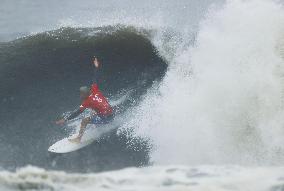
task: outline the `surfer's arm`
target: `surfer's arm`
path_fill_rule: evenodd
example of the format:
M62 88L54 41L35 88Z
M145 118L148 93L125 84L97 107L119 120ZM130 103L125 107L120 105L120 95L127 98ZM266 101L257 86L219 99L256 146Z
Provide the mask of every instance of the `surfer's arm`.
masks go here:
M64 125L66 121L70 120L75 118L82 113L85 109L81 104L80 108L79 108L72 112L69 116L65 116L65 117L55 122L57 125Z
M64 118L66 122L67 121L73 119L80 115L84 110L83 110L80 108L79 108L74 111L68 116Z

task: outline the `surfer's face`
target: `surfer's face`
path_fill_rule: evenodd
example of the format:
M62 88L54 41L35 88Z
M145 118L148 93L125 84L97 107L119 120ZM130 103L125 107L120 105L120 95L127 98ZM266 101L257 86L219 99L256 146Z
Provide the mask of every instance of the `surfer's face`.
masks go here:
M84 92L80 92L80 96L81 100L85 100L89 95L88 94Z

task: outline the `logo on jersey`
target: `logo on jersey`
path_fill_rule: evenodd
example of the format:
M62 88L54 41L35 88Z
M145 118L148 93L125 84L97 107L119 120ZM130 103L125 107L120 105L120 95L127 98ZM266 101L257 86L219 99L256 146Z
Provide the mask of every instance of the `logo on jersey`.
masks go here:
M93 100L101 103L102 101L101 97L100 99L98 95L99 94L95 94L93 98L92 97Z

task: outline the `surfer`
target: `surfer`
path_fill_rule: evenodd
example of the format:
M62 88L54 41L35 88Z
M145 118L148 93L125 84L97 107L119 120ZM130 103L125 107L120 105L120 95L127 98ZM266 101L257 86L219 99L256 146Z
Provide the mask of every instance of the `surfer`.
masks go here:
M113 120L114 114L113 110L111 106L108 102L106 98L99 89L97 84L98 80L98 79L97 75L96 78L95 83L92 84L91 88L90 88L86 86L80 87L80 96L82 103L80 107L74 111L68 116L64 118L57 121L56 120L56 124L61 125L65 124L66 121L73 119L78 116L87 108L91 109L94 113L92 115L83 119L82 118L79 134L76 138L70 139L68 139L72 142L78 143L80 142L85 130L87 125L90 124L105 124L110 122ZM93 64L97 70L99 69L101 65L97 58L95 56L93 59Z

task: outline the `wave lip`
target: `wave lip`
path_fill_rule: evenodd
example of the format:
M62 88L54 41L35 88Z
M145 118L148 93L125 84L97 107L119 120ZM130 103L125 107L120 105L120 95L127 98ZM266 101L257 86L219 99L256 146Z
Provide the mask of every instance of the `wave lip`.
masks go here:
M0 188L5 191L28 190L44 190L65 191L69 190L74 191L85 190L87 191L96 189L99 190L126 190L130 189L135 190L186 190L190 189L199 190L237 190L257 190L266 191L264 190L275 191L284 187L284 167L251 167L247 168L238 166L198 166L194 167L184 166L160 166L141 168L128 168L123 170L106 172L95 174L69 174L65 172L55 171L48 171L35 167L30 166L20 169L15 172L0 172Z

